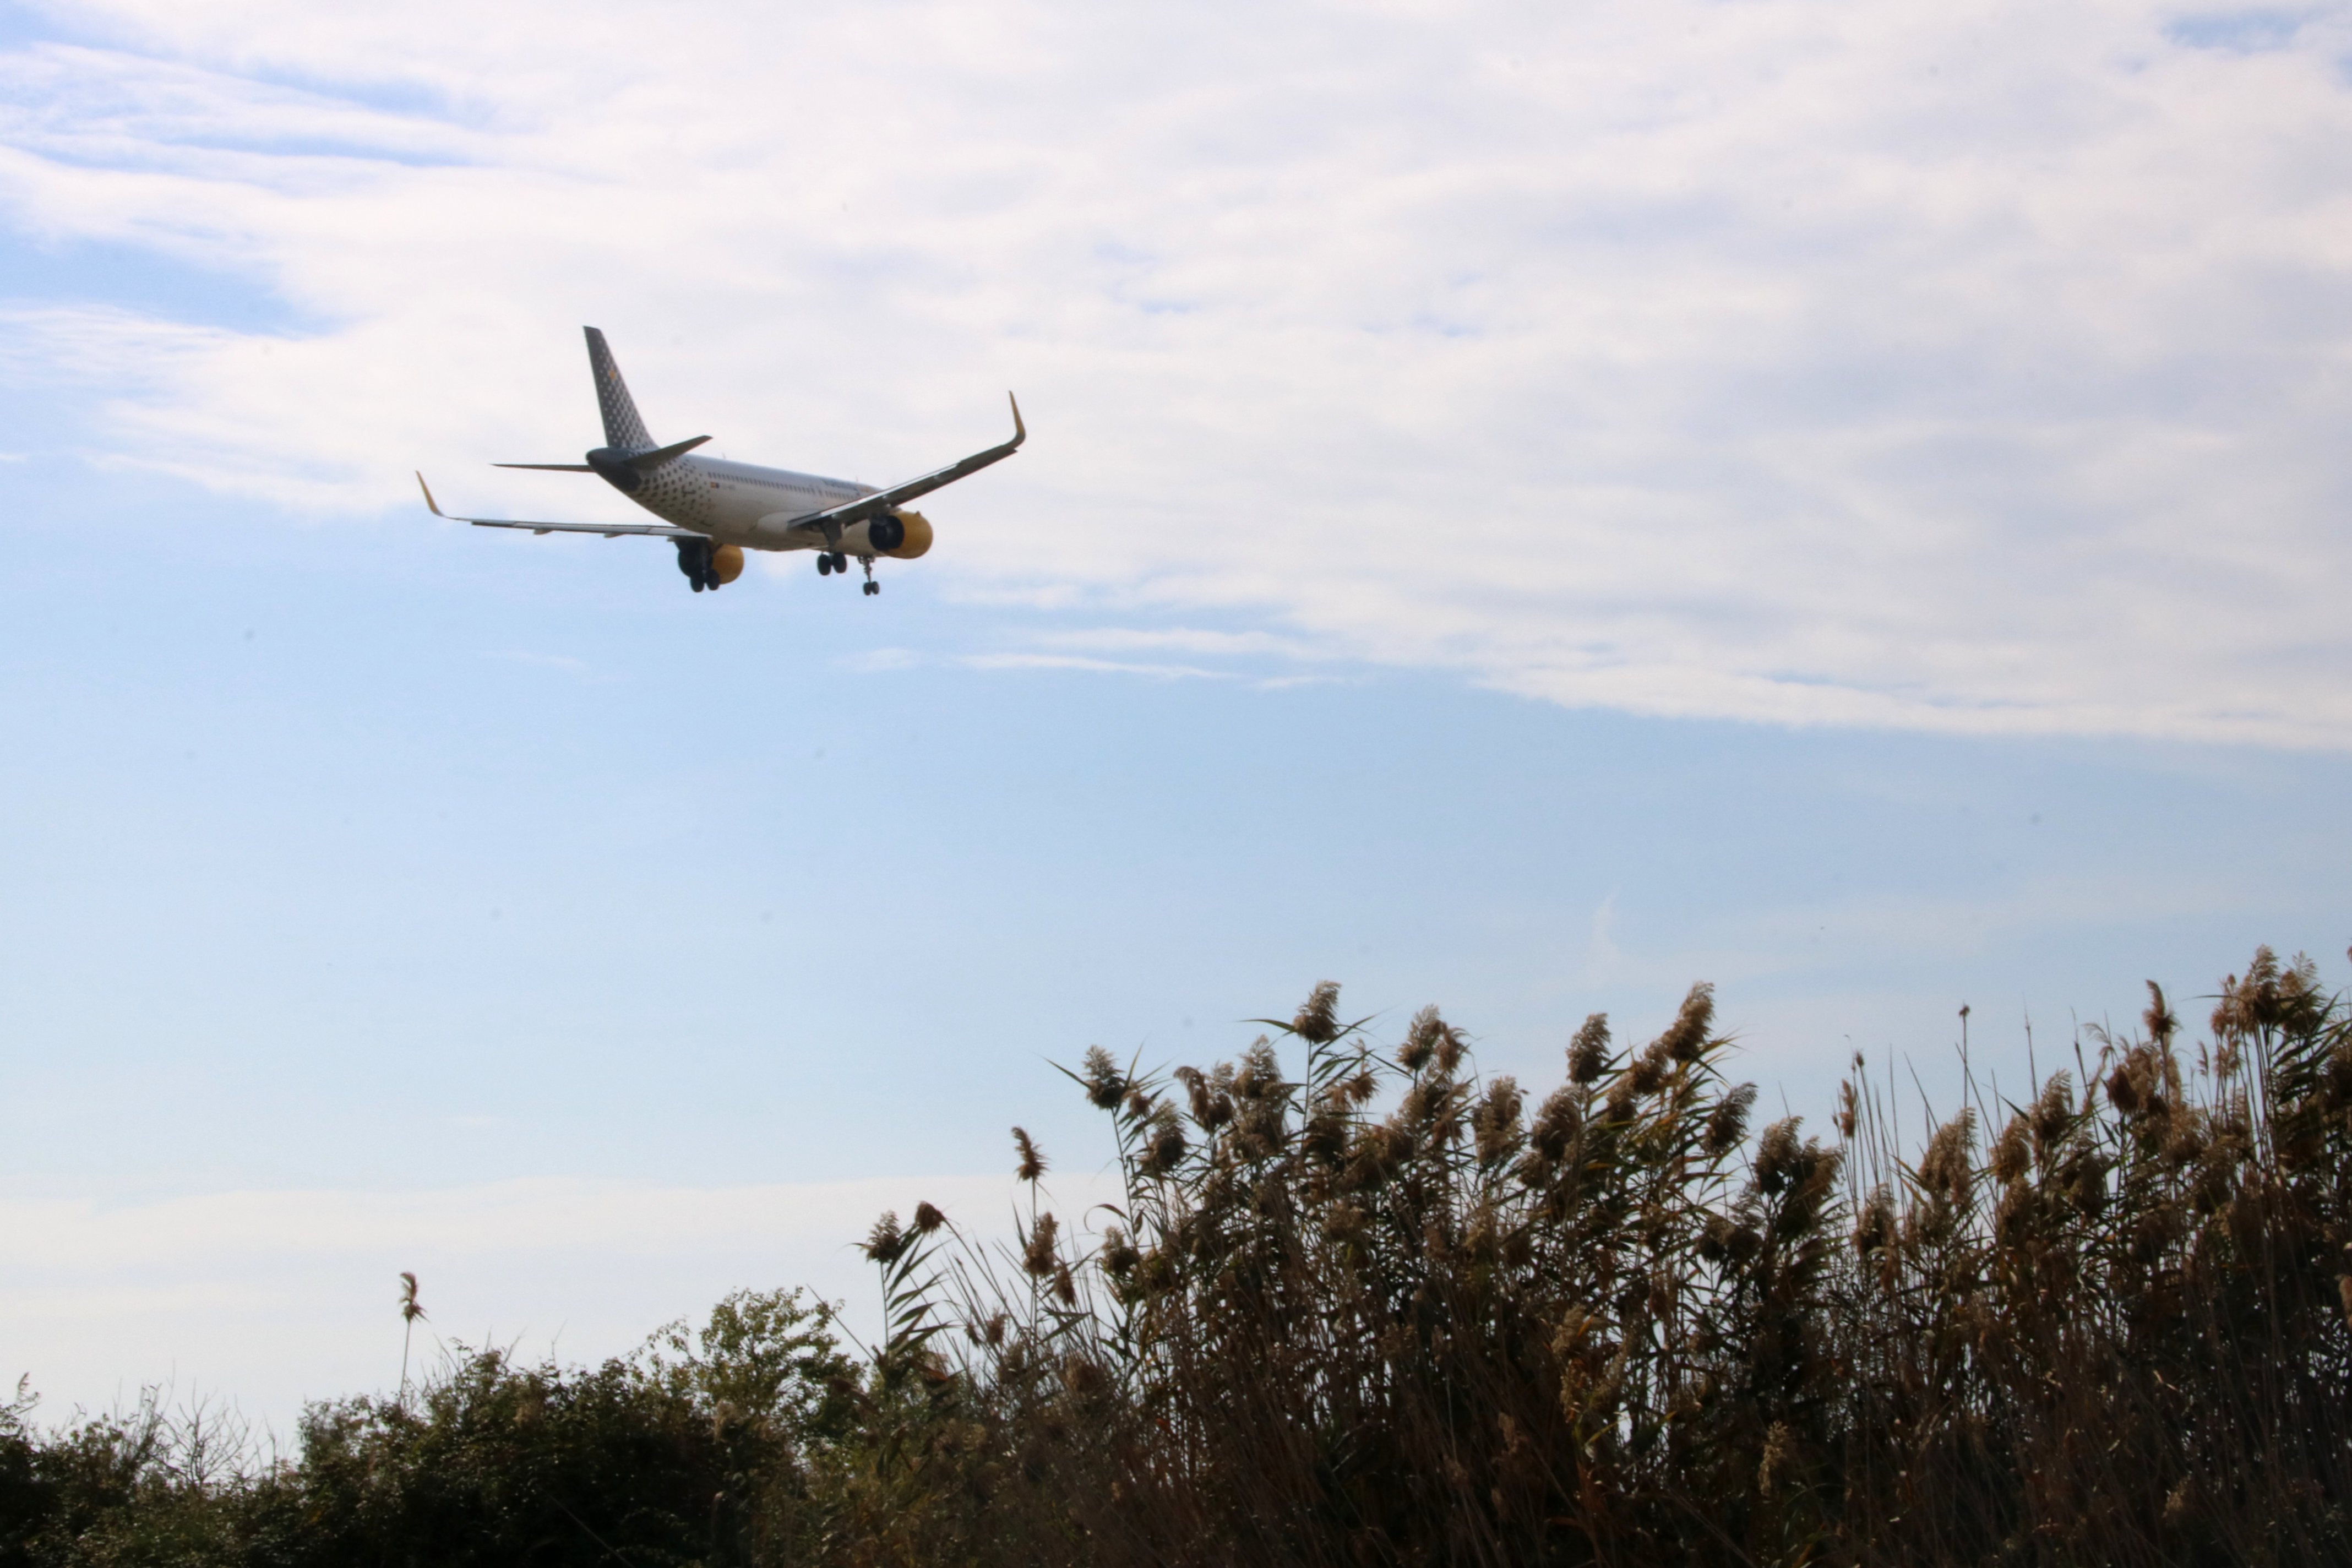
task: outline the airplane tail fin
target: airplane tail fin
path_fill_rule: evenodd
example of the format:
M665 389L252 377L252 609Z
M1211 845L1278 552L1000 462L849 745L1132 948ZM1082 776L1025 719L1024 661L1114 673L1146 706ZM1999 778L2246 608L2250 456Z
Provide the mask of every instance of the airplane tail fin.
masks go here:
M600 329L591 326L584 329L592 369L595 379L607 446L620 452L642 452L655 447Z

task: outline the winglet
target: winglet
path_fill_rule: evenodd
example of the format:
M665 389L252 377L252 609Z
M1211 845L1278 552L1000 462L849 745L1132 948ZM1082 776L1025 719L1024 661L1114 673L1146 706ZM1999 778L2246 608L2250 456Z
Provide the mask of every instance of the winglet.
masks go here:
M446 517L436 502L425 481L422 478L421 471L417 471L415 475L429 509L436 516Z
M1025 427L1023 423L1016 398L1008 391L1008 400L1011 405L1016 433L1011 446L1017 448L1025 439Z

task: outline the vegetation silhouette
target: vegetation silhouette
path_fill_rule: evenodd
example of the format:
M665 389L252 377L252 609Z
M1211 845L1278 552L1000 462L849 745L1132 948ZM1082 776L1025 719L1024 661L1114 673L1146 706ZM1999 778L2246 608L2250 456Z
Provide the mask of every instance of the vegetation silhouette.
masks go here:
M458 1354L408 1404L359 1398L311 1409L294 1459L204 1460L200 1439L157 1414L43 1431L24 1399L0 1409L0 1565L113 1563L1571 1564L2322 1563L2352 1553L2352 1019L2309 964L2261 952L2223 986L2194 1050L2158 988L2137 1033L2084 1032L2073 1063L2011 1103L1979 1089L1913 1151L1857 1059L1824 1142L1788 1119L1751 1131L1755 1088L1736 1082L1705 984L1654 1040L1622 1049L1597 1015L1568 1044L1560 1083L1538 1097L1476 1073L1464 1033L1429 1008L1387 1046L1343 1017L1330 984L1233 1062L1148 1074L1095 1049L1068 1076L1110 1122L1120 1198L1066 1221L1043 1197L1044 1152L1016 1129L1017 1174L1030 1194L1010 1246L978 1245L928 1203L866 1237L885 1300L883 1342L847 1349L829 1310L792 1291L730 1297L698 1336L678 1326L600 1369L521 1366L494 1351Z

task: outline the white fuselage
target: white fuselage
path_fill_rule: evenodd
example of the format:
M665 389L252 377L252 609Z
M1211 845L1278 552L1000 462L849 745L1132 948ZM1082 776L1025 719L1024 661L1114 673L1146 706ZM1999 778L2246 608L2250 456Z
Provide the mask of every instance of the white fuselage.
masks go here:
M828 549L825 536L809 530L791 531L794 521L875 492L873 486L688 453L642 477L638 488L623 494L666 521L708 533L717 542L763 550ZM842 529L839 548L852 555L866 552L866 523L857 522Z

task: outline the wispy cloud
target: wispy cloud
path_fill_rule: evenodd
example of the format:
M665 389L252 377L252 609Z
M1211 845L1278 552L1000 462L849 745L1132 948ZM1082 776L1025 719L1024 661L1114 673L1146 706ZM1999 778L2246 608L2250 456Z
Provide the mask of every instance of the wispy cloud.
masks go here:
M659 429L717 428L731 451L868 478L897 477L992 437L1003 387L1019 386L1035 438L1020 461L939 498L937 571L958 598L1150 625L1203 619L1261 630L1260 658L1433 668L1560 703L1786 722L2352 745L2344 358L2352 346L2349 12L2183 14L2177 6L1980 0L1925 12L1792 0L1338 12L1308 5L1093 8L1066 2L704 8L688 34L652 5L416 5L382 15L262 0L204 8L118 0L73 13L106 38L0 55L0 212L26 233L127 243L265 282L311 328L269 339L47 300L19 355L102 389L98 445L194 480L319 511L392 505L414 463L563 455L588 440L577 326L605 325ZM471 471L484 504L546 504L548 479ZM575 487L564 503L615 517L624 502Z
M959 661L970 668L1002 670L1070 670L1140 676L1163 679L1231 679L1230 675L1201 667L1109 659L1076 655L1026 652L1004 652L964 655Z
M501 660L583 677L593 672L588 662L574 657L527 650L500 650L490 656Z
M837 667L858 673L882 673L918 668L926 661L924 656L915 650L900 647L884 647L841 656L834 661Z

